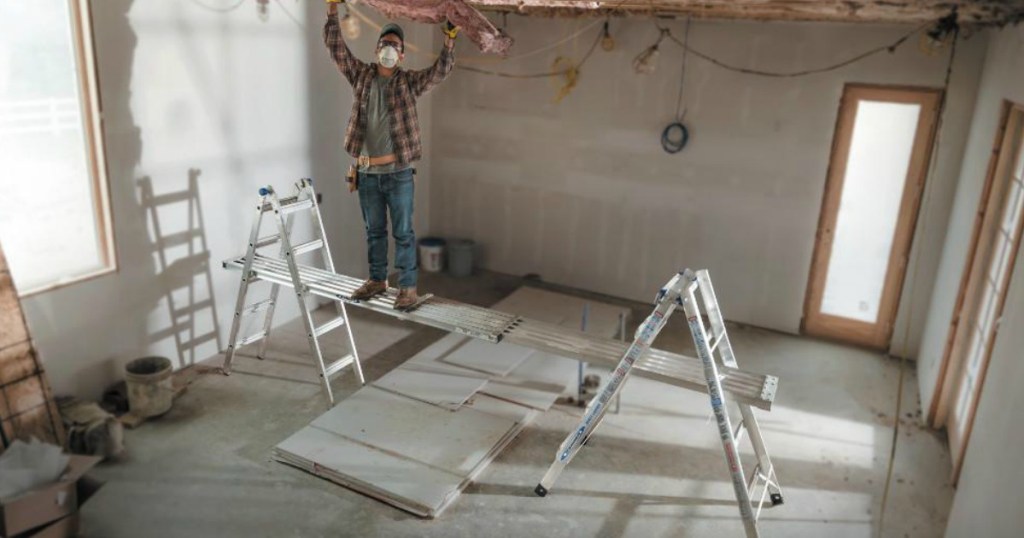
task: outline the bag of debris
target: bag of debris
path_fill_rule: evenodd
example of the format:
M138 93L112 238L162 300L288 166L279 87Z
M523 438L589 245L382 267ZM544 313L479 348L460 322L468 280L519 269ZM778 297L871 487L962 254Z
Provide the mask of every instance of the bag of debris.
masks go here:
M124 433L123 426L116 417L103 409L98 404L73 398L59 398L58 404L63 421L67 430L68 450L73 453L100 456L106 459L120 456L124 451Z

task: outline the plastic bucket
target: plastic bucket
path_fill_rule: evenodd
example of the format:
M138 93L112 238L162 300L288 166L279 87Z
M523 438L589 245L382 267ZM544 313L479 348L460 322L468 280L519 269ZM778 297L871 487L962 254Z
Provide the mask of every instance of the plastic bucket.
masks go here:
M472 240L465 239L453 240L449 246L448 264L450 274L457 277L464 277L469 276L473 273L475 244Z
M133 360L125 366L125 374L129 405L130 411L135 415L142 418L154 417L165 413L171 408L173 397L172 376L172 364L170 360L164 357L145 357Z
M440 238L427 237L429 238L424 238L419 241L419 246L420 268L427 272L440 272L443 267L443 258L446 241Z

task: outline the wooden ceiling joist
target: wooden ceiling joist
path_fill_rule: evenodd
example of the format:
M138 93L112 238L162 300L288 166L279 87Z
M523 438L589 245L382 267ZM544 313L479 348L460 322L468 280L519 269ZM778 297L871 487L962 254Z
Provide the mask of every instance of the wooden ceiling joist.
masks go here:
M534 16L569 17L623 15L646 15L691 16L710 19L855 22L918 24L947 16L955 6L962 23L975 26L1004 25L1024 21L1024 0L600 0L468 0L481 10L508 12Z

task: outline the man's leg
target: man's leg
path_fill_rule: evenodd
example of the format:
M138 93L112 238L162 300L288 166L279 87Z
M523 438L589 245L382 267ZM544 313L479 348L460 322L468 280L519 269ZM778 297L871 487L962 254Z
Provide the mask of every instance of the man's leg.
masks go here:
M387 238L387 207L385 191L381 188L382 182L382 176L359 173L358 190L361 209L365 225L370 275L370 279L352 295L352 299L363 300L368 299L375 295L386 291L388 243Z
M416 240L413 228L414 197L415 189L412 169L391 174L389 179L387 203L391 218L393 236L396 244L395 267L400 272L399 281L399 288L415 288L417 284L418 270L416 251Z

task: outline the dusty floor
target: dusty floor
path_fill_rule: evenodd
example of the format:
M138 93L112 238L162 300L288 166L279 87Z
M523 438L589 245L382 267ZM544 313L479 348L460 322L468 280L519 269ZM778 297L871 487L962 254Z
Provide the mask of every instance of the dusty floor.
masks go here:
M128 456L122 461L101 466L95 473L107 483L82 510L85 537L231 536L689 536L742 536L742 529L706 396L634 377L624 391L621 414L609 416L591 442L572 463L546 499L531 492L582 411L559 405L528 427L439 520L423 520L270 459L271 448L326 410L298 322L293 322L273 332L271 357L263 362L241 356L231 377L193 371L194 381L169 414L127 434ZM785 494L785 505L765 510L760 522L762 536L875 537L892 436L893 417L900 362L876 353L752 328L731 326L731 336L742 368L778 375L782 380L772 413L757 412ZM916 376L910 363L904 375L904 402L894 476L884 524L883 536L941 536L952 499L949 457L943 436L917 427ZM368 379L375 379L445 333L351 308L356 337ZM490 305L523 283L520 279L485 272L466 280L426 274L420 286L443 296L481 305ZM677 352L692 347L680 316L660 335L657 346ZM332 384L341 399L357 389L354 373L345 373ZM635 307L634 325L648 313L647 305L617 302ZM330 355L341 356L343 347L328 344Z

